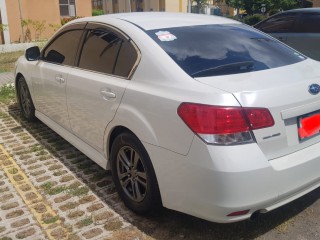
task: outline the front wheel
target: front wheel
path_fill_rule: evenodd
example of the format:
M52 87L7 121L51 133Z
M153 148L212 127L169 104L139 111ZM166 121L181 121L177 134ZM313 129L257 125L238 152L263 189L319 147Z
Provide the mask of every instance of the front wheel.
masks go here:
M121 198L127 207L133 211L141 214L148 213L153 213L161 209L162 204L158 185L154 170L150 159L144 147L137 137L130 133L121 133L115 140L112 146L111 153L111 165L112 177L117 190Z
M23 116L29 121L35 121L36 119L35 114L35 110L33 102L30 94L29 89L25 80L24 77L21 76L17 82L17 90L18 98L20 106L21 111Z

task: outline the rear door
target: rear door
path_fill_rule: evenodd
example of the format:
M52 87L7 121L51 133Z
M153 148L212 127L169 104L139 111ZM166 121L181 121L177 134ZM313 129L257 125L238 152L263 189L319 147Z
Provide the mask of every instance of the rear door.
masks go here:
M67 88L67 103L71 127L74 134L79 137L98 151L103 152L103 142L104 132L108 123L112 120L117 110L130 79L133 70L138 61L139 55L137 49L130 39L118 31L110 27L104 25L89 23L86 28L86 35L84 38L82 49L77 64L78 68L69 72Z

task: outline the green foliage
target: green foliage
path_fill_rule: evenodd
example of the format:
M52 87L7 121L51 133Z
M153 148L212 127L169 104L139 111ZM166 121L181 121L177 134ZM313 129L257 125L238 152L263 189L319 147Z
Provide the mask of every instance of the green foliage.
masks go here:
M8 29L8 25L4 24L0 24L0 32L6 31Z
M274 14L274 10L287 10L300 7L311 7L313 3L309 0L226 0L226 3L230 6L235 8L236 9L242 9L246 10L247 14L251 15L255 13L260 13L262 5L263 4L265 4L265 6L268 13L271 9L272 10Z
M8 103L15 99L16 94L15 93L15 88L13 83L7 83L9 84L5 84L0 87L0 102L7 103Z
M255 15L248 16L244 18L244 23L245 23L251 26L256 24L257 23L265 19L267 17L261 14L253 14Z
M103 15L106 13L102 10L100 9L93 9L92 12L92 16L96 16Z
M195 2L198 8L201 8L207 5L208 5L208 0L192 0L192 3Z

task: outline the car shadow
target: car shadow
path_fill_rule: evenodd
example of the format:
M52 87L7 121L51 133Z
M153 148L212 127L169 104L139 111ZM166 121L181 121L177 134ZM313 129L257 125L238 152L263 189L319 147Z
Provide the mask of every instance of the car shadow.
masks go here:
M130 223L148 235L156 239L222 239L253 239L258 238L265 234L273 231L277 234L285 233L281 227L287 223L294 220L296 216L303 212L317 201L320 197L320 188L319 188L300 198L286 205L268 213L262 215L253 221L249 220L236 223L224 224L219 224L210 222L175 211L164 209L162 213L155 216L140 216L132 212L125 207L115 191L110 172L103 169L62 138L48 127L39 121L32 123L26 121L21 117L20 110L16 104L11 104L8 108L9 113L13 118L41 144L58 160L63 164L94 192L98 196L114 210Z

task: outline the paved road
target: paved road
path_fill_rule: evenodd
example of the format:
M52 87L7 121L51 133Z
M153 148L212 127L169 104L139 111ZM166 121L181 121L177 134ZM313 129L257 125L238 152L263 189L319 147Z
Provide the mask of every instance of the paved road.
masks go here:
M12 72L7 72L5 73L0 73L0 86L6 83L13 82L14 77Z

